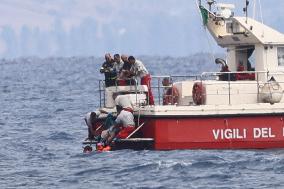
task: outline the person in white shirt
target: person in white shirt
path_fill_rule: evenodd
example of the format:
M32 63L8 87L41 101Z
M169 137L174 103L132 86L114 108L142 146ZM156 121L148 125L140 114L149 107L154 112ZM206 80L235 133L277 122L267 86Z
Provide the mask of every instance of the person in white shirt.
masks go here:
M117 78L117 84L120 86L125 86L127 82L126 83L126 78L122 77L123 75L123 71L124 63L122 59L119 54L115 54L114 56L115 66L114 66L118 77Z
M124 63L121 58L119 54L115 54L114 57L115 64L114 67L117 74L118 75L119 75L123 67Z
M117 117L115 120L114 125L109 128L110 129L104 130L101 134L101 141L103 143L98 145L100 146L105 146L110 144L115 137L122 139L127 138L135 129L135 124L134 120L133 109L130 100L126 97L122 96L118 96L115 100L115 101L117 105Z
M131 75L135 77L140 79L140 84L143 85L147 85L148 89L148 99L149 105L154 105L154 99L151 88L151 77L148 71L144 65L140 60L136 60L133 56L129 56L128 59L130 65L131 63L130 74Z

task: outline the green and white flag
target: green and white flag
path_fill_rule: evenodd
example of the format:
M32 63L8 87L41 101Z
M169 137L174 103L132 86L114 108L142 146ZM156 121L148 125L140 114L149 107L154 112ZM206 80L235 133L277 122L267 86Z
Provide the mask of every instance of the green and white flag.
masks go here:
M202 6L198 7L200 8L201 16L202 14L203 24L206 25L207 25L209 16L208 10Z

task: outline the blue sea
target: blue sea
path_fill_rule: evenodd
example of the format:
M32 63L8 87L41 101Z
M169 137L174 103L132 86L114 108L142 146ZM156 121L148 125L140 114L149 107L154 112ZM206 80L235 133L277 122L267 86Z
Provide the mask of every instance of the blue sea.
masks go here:
M96 109L99 105L97 80L104 77L98 71L103 59L94 57L42 58L31 57L11 60L0 59L0 188L6 189L11 188L35 189L58 188L79 189L89 188L210 188L284 188L284 150L187 150L165 151L137 151L127 150L99 153L83 154L81 141L87 136L87 129L83 121L83 117L86 112ZM140 57L153 75L185 75L194 74L206 71L219 70L207 54L201 53L199 54L181 58L163 57Z

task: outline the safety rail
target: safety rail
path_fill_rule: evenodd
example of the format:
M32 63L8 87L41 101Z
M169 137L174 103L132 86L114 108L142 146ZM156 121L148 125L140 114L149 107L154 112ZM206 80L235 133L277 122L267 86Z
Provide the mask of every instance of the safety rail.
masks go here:
M217 77L220 79L221 76L227 75L227 79L225 80L217 80L220 81L226 81L228 85L228 94L224 94L227 96L228 96L228 101L230 105L231 103L231 98L233 81L238 81L236 85L244 84L246 84L241 82L243 81L248 81L246 80L236 80L235 77L238 74L242 75L243 74L254 74L255 76L254 82L255 80L257 84L257 92L252 94L256 94L257 96L257 102L259 102L259 96L260 90L259 92L260 87L259 82L260 74L265 74L266 80L268 79L268 72L266 71L236 71L234 72L203 72L201 75L201 82L207 80L209 79L207 78ZM242 93L245 94L249 94L247 93ZM209 93L208 95L210 95Z
M152 76L152 80L153 79L151 87L152 87L153 91L156 91L156 93L154 93L155 98L155 102L158 102L159 105L162 105L164 93L164 90L171 88L172 88L175 82L193 80L198 80L202 77L199 75L166 75L162 76ZM169 86L164 86L163 87L162 82L164 78L169 78L171 82ZM174 105L173 103L172 105Z
M244 94L253 94L257 95L257 102L259 102L259 98L260 90L261 86L268 82L269 79L273 76L280 75L284 77L284 72L278 72L256 71L240 71L236 72L204 72L200 75L170 75L156 76L152 76L151 86L153 94L155 98L155 103L161 106L163 101L164 91L168 88L173 87L174 83L181 81L196 81L200 82L209 81L213 82L206 85L214 85L223 84L227 82L228 94L217 94L220 95L227 96L229 104L231 104L232 86L237 85L245 84L256 85L257 91L254 93L241 93ZM99 87L100 107L105 107L106 102L105 85L104 80L99 80ZM246 82L249 80L236 80L232 79L235 74L255 74L255 79L250 81L256 81L251 83ZM130 80L135 81L133 86L135 86L135 90L131 92L136 94L136 103L139 105L137 95L143 93L139 89L138 85L139 85L138 81L134 79ZM162 86L162 82L164 78L168 78L173 82L168 86ZM228 74L228 79L223 81L222 83L220 82L219 77L224 74ZM120 86L118 81L115 85L117 88ZM283 81L278 81L276 82L284 84L284 78ZM215 94L206 94L209 95L217 95ZM143 105L149 105L148 103ZM148 98L149 100L149 95Z
M152 76L151 87L152 90L154 94L155 100L156 103L157 101L159 105L163 104L161 103L163 99L163 94L162 90L165 89L170 88L172 87L174 82L188 80L198 80L200 77L200 75L166 75L162 76ZM99 92L100 103L100 107L105 107L106 103L106 99L105 88L106 90L105 81L103 80L99 80L99 88L98 92ZM134 81L135 85L125 85L128 86L135 86L136 102L138 104L139 104L137 96L137 94L141 94L141 91L138 90L138 81L135 79L126 79L130 81L130 80ZM162 80L165 78L169 78L173 81L170 86L163 86L162 84ZM120 86L119 83L120 79L116 81L114 87L118 87ZM149 105L149 101L148 104L144 104L147 105ZM149 95L148 98L149 100Z
M105 107L106 103L106 89L105 91L106 87L105 80L99 80L99 90L98 88L99 96L100 101L99 99L100 108L101 107ZM136 79L130 78L132 79L122 79L124 80L117 79L115 83L114 88L115 86L118 92L118 87L121 86L120 83L120 81L129 81L129 85L123 85L126 86L134 86L135 88L135 90L133 91L136 95L136 102L138 101L137 97L138 91L139 93L138 88L138 84ZM131 92L130 90L129 92Z

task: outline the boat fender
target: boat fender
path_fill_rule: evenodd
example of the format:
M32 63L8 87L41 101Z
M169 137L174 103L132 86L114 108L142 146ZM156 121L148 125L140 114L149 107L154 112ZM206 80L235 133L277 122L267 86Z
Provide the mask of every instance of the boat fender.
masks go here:
M272 77L270 80L261 87L260 88L260 93L259 95L261 102L266 103L274 104L275 103L279 103L282 99L283 95L283 91L282 88L278 82Z
M197 82L193 84L192 94L193 100L196 105L201 105L205 104L206 100L206 89L204 84L201 83L203 82Z

